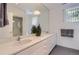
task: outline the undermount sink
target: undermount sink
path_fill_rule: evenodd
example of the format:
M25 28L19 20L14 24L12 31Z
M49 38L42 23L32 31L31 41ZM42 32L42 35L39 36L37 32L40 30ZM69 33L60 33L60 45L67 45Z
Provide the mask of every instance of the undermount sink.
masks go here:
M16 41L14 44L17 46L27 44L31 42L33 40L29 39L22 39L24 40Z

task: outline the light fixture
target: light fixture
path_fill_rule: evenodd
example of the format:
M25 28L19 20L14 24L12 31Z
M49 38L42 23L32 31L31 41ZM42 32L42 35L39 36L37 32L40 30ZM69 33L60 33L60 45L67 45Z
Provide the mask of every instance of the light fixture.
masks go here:
M35 15L40 15L40 11L38 10L36 10L32 13Z

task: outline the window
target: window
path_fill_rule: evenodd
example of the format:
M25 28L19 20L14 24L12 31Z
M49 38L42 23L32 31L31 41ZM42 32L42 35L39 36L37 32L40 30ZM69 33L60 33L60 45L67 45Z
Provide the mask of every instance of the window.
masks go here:
M38 26L39 22L38 24L38 16L34 16L33 18L32 16L32 25Z
M65 9L64 11L64 15L65 21L70 22L79 22L79 7L77 6L73 7L70 7ZM70 5L72 5L71 3ZM67 6L69 6L68 4Z

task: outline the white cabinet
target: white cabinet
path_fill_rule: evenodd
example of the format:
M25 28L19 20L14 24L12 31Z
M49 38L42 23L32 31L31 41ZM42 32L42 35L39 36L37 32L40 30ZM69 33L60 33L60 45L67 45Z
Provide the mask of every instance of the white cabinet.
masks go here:
M19 53L16 54L19 55L45 55L49 54L56 44L56 35L52 36L51 36L36 44L35 44L32 46L26 49Z

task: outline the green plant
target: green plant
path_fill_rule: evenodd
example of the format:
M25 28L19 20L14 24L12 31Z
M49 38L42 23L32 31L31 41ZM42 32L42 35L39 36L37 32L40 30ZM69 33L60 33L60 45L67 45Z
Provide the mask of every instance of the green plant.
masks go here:
M41 34L41 28L39 24L36 31L36 36L40 36Z
M35 27L33 24L31 31L32 34L35 34L37 31L36 25Z

